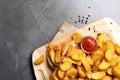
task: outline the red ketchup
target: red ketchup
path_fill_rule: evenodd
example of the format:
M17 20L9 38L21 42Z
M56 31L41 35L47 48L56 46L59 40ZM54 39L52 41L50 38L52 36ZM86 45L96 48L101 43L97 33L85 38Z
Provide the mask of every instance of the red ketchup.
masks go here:
M82 39L84 40L82 40L80 45L82 50L86 53L91 53L95 51L97 49L98 45L96 39L90 36L87 36Z

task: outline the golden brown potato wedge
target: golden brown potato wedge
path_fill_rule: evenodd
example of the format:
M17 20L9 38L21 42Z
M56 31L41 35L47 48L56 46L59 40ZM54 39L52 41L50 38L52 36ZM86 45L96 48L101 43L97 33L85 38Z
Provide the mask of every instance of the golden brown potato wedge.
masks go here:
M80 54L82 57L86 57L86 53L84 52L80 49L76 49L76 52Z
M55 63L57 64L61 62L61 57L62 53L61 48L62 50L62 45L60 44L56 47L55 56Z
M54 49L55 47L55 45L51 43L48 43L48 48L50 49Z
M73 51L71 50L73 50L73 46L71 44L68 49L66 57L67 55L68 57L71 56Z
M96 80L104 78L106 76L106 72L102 71L100 71L98 72L92 73L91 76L92 79L98 79Z
M41 56L33 62L35 63L33 64L38 65L44 62L44 55L41 55Z
M73 33L72 35L72 39L76 42L74 43L80 43L83 37L81 34L77 33Z
M114 57L110 63L111 66L115 66L119 61L119 57L117 56L115 57Z
M107 51L108 48L106 43L104 42L103 41L103 46L99 48L103 53Z
M49 80L60 80L56 77L58 76L52 75L50 75Z
M81 60L80 60L86 71L89 72L91 71L91 67L89 63L87 62L86 57L81 57Z
M49 49L48 52L48 54L52 63L55 65L55 53L54 49Z
M119 77L120 79L120 63L119 63L114 67L113 68L113 74L115 77Z
M98 67L100 70L105 70L110 67L110 63L105 60L103 60Z
M71 58L74 60L78 61L82 58L80 57L85 57L87 55L80 49L72 48L71 54Z
M85 78L86 76L85 72L83 71L82 66L77 66L78 73L81 78Z
M108 49L111 49L114 53L115 51L115 46L113 41L111 40L107 40L104 42L106 42Z
M65 75L65 72L59 69L58 70L57 72L59 73L57 74L60 79L63 79Z
M107 74L112 75L112 67L111 67L107 69Z
M69 77L76 78L77 76L77 69L72 66L69 70L66 71L66 76L71 76Z
M105 53L105 57L107 61L111 62L114 57L114 51L113 51L110 49L108 49Z
M120 78L116 77L114 77L113 80L120 80Z
M105 37L104 34L101 34L97 36L98 44L99 47L103 47L104 37Z
M78 50L75 49L71 51L74 51L72 52L73 54L71 56L72 59L78 61L80 61L81 57L81 54L76 51Z
M104 56L104 53L100 50L99 49L97 50L93 53L92 52L91 57L93 61L94 62L98 60L103 60Z
M82 78L78 78L78 80L87 80L83 78Z
M98 67L101 62L101 60L96 60L93 65L92 67L92 71L95 72L97 72L99 70Z
M62 61L63 62L70 62L77 65L81 65L81 62L79 61L75 61L69 57L64 57Z
M115 47L116 54L117 53L120 57L120 47L116 42Z
M110 76L106 76L101 80L112 80L112 77Z
M68 76L65 76L63 80L70 80Z
M62 71L66 71L72 67L72 63L70 62L64 62L60 64L60 68Z
M91 65L93 65L93 61L91 57L92 56L87 56L86 58L87 62Z

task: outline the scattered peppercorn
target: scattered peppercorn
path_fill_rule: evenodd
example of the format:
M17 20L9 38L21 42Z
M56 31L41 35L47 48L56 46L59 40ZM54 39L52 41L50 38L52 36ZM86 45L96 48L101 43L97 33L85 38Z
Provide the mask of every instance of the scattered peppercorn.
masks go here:
M84 20L83 19L81 23L83 24Z
M93 31L96 32L95 28L93 28Z
M84 16L81 17L84 18Z
M112 24L112 22L109 23Z
M88 21L86 19L85 23L86 25Z
M85 18L88 19L88 17Z
M90 31L91 30L89 26L88 30Z
M89 18L91 15L88 15Z
M74 22L77 23L77 21Z
M90 8L90 7L91 6L87 7Z

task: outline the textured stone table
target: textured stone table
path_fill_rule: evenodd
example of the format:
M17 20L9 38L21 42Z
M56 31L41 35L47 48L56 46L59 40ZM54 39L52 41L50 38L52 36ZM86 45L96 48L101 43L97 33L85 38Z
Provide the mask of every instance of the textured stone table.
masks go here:
M118 0L69 0L0 0L0 80L35 80L35 78L32 66L31 59L33 51L40 46L50 41L54 36L60 27L63 23L65 21L69 23L74 25L79 28L87 24L78 21L78 15L79 17L80 15L81 19L85 21L84 17L85 18L89 15L90 15L88 18L87 23L90 23L100 18L105 17L109 17L116 21L120 26L120 15L119 17L120 11L120 4L119 6L120 1Z

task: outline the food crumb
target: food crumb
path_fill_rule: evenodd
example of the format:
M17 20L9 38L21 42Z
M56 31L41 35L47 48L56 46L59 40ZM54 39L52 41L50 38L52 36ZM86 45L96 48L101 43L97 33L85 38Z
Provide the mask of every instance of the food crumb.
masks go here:
M91 30L89 26L88 31L90 31Z
M109 23L112 24L112 22Z
M102 33L98 33L97 36L98 36Z

